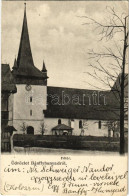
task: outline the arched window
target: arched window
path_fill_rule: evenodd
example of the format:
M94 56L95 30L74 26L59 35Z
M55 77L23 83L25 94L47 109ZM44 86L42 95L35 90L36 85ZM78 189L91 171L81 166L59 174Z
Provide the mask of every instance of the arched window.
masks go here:
M30 102L32 102L32 95L30 98Z
M79 123L79 128L82 128L82 120L80 120Z
M30 116L32 116L32 110L30 110Z
M61 119L58 119L58 124L61 124Z
M101 121L99 121L98 124L98 128L101 129Z

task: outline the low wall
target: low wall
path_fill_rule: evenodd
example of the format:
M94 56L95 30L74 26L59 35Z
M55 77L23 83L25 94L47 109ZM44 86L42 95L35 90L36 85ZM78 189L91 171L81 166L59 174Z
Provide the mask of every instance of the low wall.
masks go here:
M119 151L119 138L98 137L92 136L64 136L46 135L29 135L15 134L13 138L13 144L14 146L25 147L37 147L56 148L75 149L93 150L108 151ZM128 147L127 144L127 138L125 141L125 151L127 152Z

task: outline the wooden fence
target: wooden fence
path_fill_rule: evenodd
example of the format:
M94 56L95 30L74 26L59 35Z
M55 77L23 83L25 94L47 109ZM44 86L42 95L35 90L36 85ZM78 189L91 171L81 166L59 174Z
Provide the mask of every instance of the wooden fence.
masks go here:
M2 132L1 135L1 151L4 152L11 152L11 148L10 137L10 133L8 132Z

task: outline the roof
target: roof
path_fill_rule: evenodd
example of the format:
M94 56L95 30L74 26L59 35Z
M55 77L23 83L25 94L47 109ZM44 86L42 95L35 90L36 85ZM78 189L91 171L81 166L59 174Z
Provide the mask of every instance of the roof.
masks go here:
M5 131L13 132L14 131L18 131L12 126L7 126L5 129Z
M68 88L58 87L54 87L48 86L47 89L47 95L48 93L47 100L47 109L44 113L46 118L59 118L80 119L84 119L103 120L112 120L119 119L119 103L115 97L113 92L107 91L101 91L82 89ZM97 94L96 100L97 104L95 105L93 100L94 94ZM106 104L106 105L103 104L107 103Z
M13 68L11 69L17 69L18 68L17 65L17 61L15 57Z
M8 64L2 64L2 71L1 86L2 84L1 88L2 92L9 92L16 93L17 89L16 88L15 81L11 72L10 68Z
M64 124L60 124L58 125L51 130L70 130L74 129Z
M34 66L34 64L31 49L29 35L27 23L26 11L26 7L25 6L24 15L22 30L21 37L19 49L17 60L17 70L13 71L13 75L14 74L18 76L33 77L38 78L42 78L43 80L44 76L46 79L46 74L42 73L39 69Z

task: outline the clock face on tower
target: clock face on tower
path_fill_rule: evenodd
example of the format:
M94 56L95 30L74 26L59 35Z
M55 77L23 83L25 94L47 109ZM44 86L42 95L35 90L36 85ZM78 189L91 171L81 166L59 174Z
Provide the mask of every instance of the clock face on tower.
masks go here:
M32 89L31 85L26 85L25 88L28 92L29 91Z

